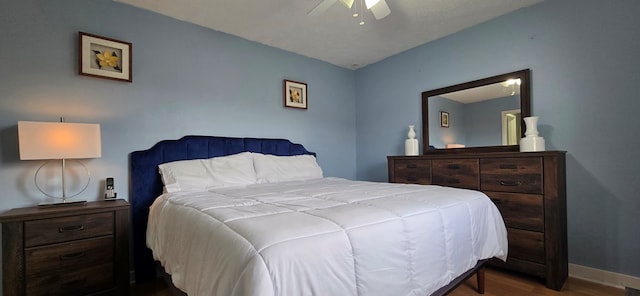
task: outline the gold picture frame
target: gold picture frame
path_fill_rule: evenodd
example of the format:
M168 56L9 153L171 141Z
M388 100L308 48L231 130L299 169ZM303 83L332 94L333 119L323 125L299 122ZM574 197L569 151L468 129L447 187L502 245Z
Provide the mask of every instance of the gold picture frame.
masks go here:
M132 82L132 44L128 42L86 33L79 31L79 74L82 75L122 81Z

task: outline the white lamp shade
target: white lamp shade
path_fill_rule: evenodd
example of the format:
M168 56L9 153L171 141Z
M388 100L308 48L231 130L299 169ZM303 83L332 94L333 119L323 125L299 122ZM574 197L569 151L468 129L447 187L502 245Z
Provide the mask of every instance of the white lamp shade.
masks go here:
M101 158L101 141L100 124L94 124L73 123L61 122L44 122L18 121L19 151L21 160L63 159Z

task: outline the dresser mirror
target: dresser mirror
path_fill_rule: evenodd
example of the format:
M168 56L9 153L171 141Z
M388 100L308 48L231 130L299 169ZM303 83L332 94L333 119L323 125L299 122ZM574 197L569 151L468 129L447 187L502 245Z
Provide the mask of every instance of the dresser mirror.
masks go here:
M519 139L524 136L525 128L522 118L530 116L530 69L517 71L428 91L422 92L422 120L423 124L422 133L424 153L453 152L463 152L471 150L484 151L519 151Z

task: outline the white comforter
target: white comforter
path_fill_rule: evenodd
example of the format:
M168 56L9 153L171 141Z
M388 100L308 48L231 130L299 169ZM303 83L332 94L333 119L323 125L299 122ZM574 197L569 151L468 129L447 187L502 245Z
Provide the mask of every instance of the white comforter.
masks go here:
M246 296L297 295L428 295L475 265L478 260L492 257L507 258L507 235L503 221L497 209L485 195L477 191L430 186L350 181L336 178L324 178L305 181L296 181L273 184L257 184L241 188L219 189L212 192L181 192L161 195L151 207L146 240L155 257L172 276L175 286L192 295Z

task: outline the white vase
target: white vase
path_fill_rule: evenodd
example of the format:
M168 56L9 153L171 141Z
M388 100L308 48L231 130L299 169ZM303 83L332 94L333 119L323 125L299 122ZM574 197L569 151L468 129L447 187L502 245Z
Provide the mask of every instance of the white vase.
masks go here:
M538 119L537 115L532 117L525 117L524 119L526 127L525 133L525 137L520 140L520 152L528 152L545 151L545 141L543 137L538 136L538 132L537 127Z
M416 134L414 129L414 125L409 125L408 139L405 142L405 155L410 156L414 156L419 155L419 151L418 140L414 137L416 137Z

